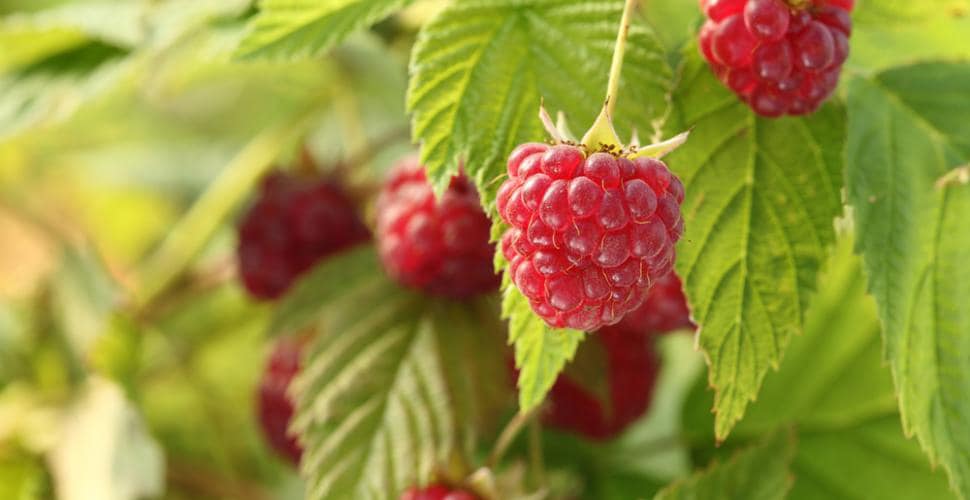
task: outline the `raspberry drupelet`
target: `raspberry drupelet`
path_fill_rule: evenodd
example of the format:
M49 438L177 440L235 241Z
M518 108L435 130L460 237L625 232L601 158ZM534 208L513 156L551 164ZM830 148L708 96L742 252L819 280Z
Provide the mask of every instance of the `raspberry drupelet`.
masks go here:
M757 113L763 116L802 115L813 113L836 89L843 65L849 54L849 39L852 29L850 13L854 6L854 0L701 0L701 7L708 19L701 30L699 38L700 50L717 77Z

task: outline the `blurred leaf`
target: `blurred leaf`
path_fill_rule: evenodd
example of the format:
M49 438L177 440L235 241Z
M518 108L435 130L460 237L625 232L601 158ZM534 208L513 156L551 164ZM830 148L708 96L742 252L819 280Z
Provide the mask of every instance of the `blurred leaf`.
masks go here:
M791 499L831 498L836 499L878 498L882 500L906 500L912 498L951 498L941 472L932 470L915 443L906 439L900 428L891 376L881 360L880 330L874 302L865 292L865 284L860 259L853 255L851 238L846 238L839 244L820 281L822 287L807 314L805 334L793 339L778 373L769 375L759 396L726 444L729 448L792 425L797 428L799 444L793 467L796 479ZM710 394L702 384L697 386L685 408L685 426L702 455L714 452Z
M90 248L78 247L65 247L60 270L54 275L52 288L55 316L75 357L80 360L85 360L97 338L107 331L110 321L110 315L121 298L119 289L105 268L101 260Z
M900 68L851 81L849 96L848 192L859 230L858 251L862 254L885 332L886 355L893 369L905 431L916 434L933 463L939 462L948 470L953 486L964 498L970 495L970 400L965 395L970 383L970 268L970 185L959 181L941 182L951 170L970 163L970 123L963 118L970 115L970 103L965 94L970 85L970 64L931 63Z
M644 18L656 31L665 48L673 54L696 36L702 15L697 2L678 0L652 0L643 3L641 8Z
M49 497L50 493L46 489L46 481L45 472L41 464L34 460L26 457L10 457L0 456L0 498L7 500L39 500Z
M145 4L141 2L100 1L96 2L81 2L57 7L29 14L15 14L0 18L0 45L5 49L0 54L0 73L11 68L28 65L44 58L68 51L88 42L123 48L133 48L144 38L142 19Z
M410 0L261 0L260 11L251 22L249 33L241 42L236 54L241 57L297 58L316 57L322 54L354 32L370 26L409 4Z
M918 2L907 0L859 0L856 11L853 15L854 26L852 36L851 52L848 67L869 70L877 70L921 61L945 59L964 60L970 57L970 37L966 36L970 29L970 3L966 0L922 0Z
M124 500L161 495L164 482L164 458L160 447L147 432L139 414L125 399L122 391L111 382L96 377L91 379L81 397L70 410L63 427L61 436L49 456L52 473L57 486L58 498L65 500L87 500L91 499Z
M722 464L715 464L687 479L674 484L657 494L654 500L702 500L706 499L717 500L769 500L785 498L792 485L791 464L795 450L795 437L791 432L779 431L766 438L763 442L738 453L730 460Z
M586 130L602 107L616 34L623 7L623 1L557 0L500 0L490 2L454 1L422 30L412 54L410 83L407 101L412 118L412 138L422 144L421 159L434 185L441 191L462 164L464 171L475 180L485 207L490 207L505 171L505 159L517 144L546 138L537 115L542 98L548 110L565 112L575 130ZM671 74L656 38L645 26L636 23L631 26L616 118L617 127L624 138L635 128L645 137L665 118Z
M541 404L567 362L571 360L584 336L583 332L565 329L553 329L547 326L544 321L531 310L529 302L514 285L506 284L502 309L502 317L509 320L508 340L515 347L515 363L518 370L519 411L523 413L531 411Z
M98 97L117 84L130 68L123 56L127 53L116 47L99 42L86 42L68 50L55 54L13 73L0 74L0 142L34 126L59 122L69 117L84 104Z
M690 141L669 156L668 163L686 185L687 197L682 207L687 230L678 244L677 271L683 278L695 320L700 324L698 343L708 360L710 385L716 390L716 435L722 440L756 397L766 373L777 366L792 335L801 331L809 299L816 285L818 269L834 239L833 219L841 213L841 146L844 134L844 111L832 103L810 118L760 119L716 79L693 46L686 49L682 80L673 97L677 119L670 131L694 127Z

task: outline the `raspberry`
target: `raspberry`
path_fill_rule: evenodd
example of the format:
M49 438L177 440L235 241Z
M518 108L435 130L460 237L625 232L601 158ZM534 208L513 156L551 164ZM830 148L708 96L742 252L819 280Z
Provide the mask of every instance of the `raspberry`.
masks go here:
M617 326L626 331L650 334L665 333L685 328L697 328L690 318L690 314L680 279L674 272L670 272L654 284L642 306L626 315Z
M440 200L436 200L422 168L415 158L407 158L394 168L379 197L377 208L377 231L380 254L385 267L394 278L406 286L423 290L431 294L457 299L464 298L496 289L500 281L493 268L494 247L490 242L490 222L481 208L477 192L472 184L463 174L452 178L449 186Z
M529 300L533 310L553 327L590 331L615 323L643 302L652 283L670 271L674 260L674 245L684 230L679 208L685 194L683 186L662 161L649 158L626 159L602 151L587 156L581 146L529 143L519 146L510 156L508 162L509 177L500 188L497 200L499 214L511 226L502 237L502 251L509 264L508 270L513 282Z
M849 14L854 6L854 0L701 0L701 6L708 18L699 35L700 51L718 78L761 116L801 115L813 113L834 91L837 86L842 66L848 57L852 22ZM791 6L808 4L799 8Z
M619 435L632 423L641 417L649 408L659 368L659 360L654 350L651 336L645 333L628 331L621 324L599 330L588 340L603 346L608 386L605 397L598 397L583 384L567 374L561 374L550 391L548 412L544 415L544 421L551 427L573 432L595 440L607 440ZM591 347L584 344L585 350Z
M299 463L302 450L295 437L288 433L289 425L294 413L293 403L287 394L287 390L293 378L299 372L303 342L292 338L281 338L272 351L261 380L259 392L259 417L263 432L271 446L281 455L295 464Z
M252 296L261 299L275 299L282 295L299 276L325 257L369 239L369 232L359 217L352 203L336 182L325 179L309 180L277 172L264 179L258 199L244 217L239 229L238 255L240 272L244 285Z
M400 496L400 500L478 500L477 496L464 490L452 489L445 485L438 484L420 488L415 487L408 490Z

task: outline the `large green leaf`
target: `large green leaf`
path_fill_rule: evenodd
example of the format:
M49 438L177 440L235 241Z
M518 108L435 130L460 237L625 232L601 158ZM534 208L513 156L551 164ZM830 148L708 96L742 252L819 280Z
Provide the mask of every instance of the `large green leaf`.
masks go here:
M886 353L893 370L906 432L915 433L933 461L941 463L949 472L953 486L966 498L970 493L970 306L970 185L956 177L943 182L953 169L970 162L970 101L966 95L970 84L970 64L937 64L909 66L850 81L849 103L848 190L859 232L858 250L862 253L885 333Z
M308 481L308 499L379 498L395 499L408 486L427 482L436 468L449 464L454 457L466 457L477 442L478 431L491 424L497 412L507 408L508 396L502 329L496 318L496 307L485 302L457 303L432 301L402 289L384 277L373 279L377 263L359 265L368 259L374 260L373 249L361 249L333 265L323 264L287 300L317 298L316 306L284 307L305 322L312 308L320 330L302 371L293 386L298 402L294 426L305 444L301 467ZM345 293L337 297L331 291L340 287ZM278 316L277 324L295 324Z
M357 30L370 26L409 4L410 0L264 0L260 4L260 12L252 21L249 33L240 43L236 53L242 57L269 57L282 58L315 57L337 44Z
M545 138L538 116L540 100L545 99L547 109L564 112L577 131L588 129L603 103L613 46L623 7L623 1L592 2L588 0L457 0L422 30L412 55L408 107L412 114L413 136L422 146L421 158L435 186L443 188L464 159L464 170L476 181L486 206L490 205L505 169L505 158L518 143ZM642 137L651 134L654 120L662 120L667 108L666 95L671 75L654 35L643 26L635 23L631 28L615 120L623 135L638 127Z
M691 47L679 86L673 97L678 120L671 130L695 126L689 142L671 155L667 162L685 183L687 196L683 206L687 232L678 245L677 269L683 278L696 322L700 324L699 343L708 359L710 384L716 392L716 434L722 440L755 397L768 368L777 367L791 335L801 331L808 300L816 284L818 268L834 238L833 220L841 211L841 155L844 132L843 109L831 104L810 118L760 119L722 86Z
M269 329L271 334L295 333L314 324L320 319L321 307L334 308L343 303L352 305L359 302L373 302L386 288L386 278L379 273L373 272L381 266L375 248L370 245L363 245L327 259L300 279L278 305Z
M509 320L509 342L513 344L515 349L515 363L518 370L519 406L521 412L529 412L541 403L568 361L572 359L580 342L584 336L583 332L565 329L555 329L548 327L542 319L532 312L528 301L515 286L508 284L504 290L503 317Z
M738 453L730 460L722 464L715 464L687 479L674 484L658 493L653 499L657 500L780 500L784 498L791 487L792 481L790 468L795 449L794 437L791 432L778 431L763 442Z
M759 396L725 445L729 448L782 428L793 426L798 430L798 448L793 467L796 479L790 498L810 500L815 498L902 500L920 498L951 499L943 473L933 470L915 442L906 439L900 425L890 372L882 362L879 324L874 301L866 294L860 259L853 255L851 240L842 241L822 278L819 292L807 314L805 334L794 338L778 373L769 375ZM685 408L685 424L700 456L715 452L710 413L711 396L699 385Z

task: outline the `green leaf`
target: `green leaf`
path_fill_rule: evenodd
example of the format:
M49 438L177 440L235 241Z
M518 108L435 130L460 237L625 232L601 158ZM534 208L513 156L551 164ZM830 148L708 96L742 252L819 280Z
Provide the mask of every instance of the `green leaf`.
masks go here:
M301 464L307 481L307 498L397 498L406 487L428 482L433 471L469 455L477 443L478 430L486 426L507 406L505 352L502 348L502 331L493 308L485 302L459 303L434 302L402 289L384 277L377 281L350 277L341 283L343 268L323 265L315 271L316 278L303 283L304 290L329 270L329 281L340 285L348 296L317 303L320 332L293 387L299 404L293 426L301 436L305 449ZM358 275L373 276L375 267L357 267ZM356 259L373 258L373 250L366 249Z
M31 128L65 120L84 104L102 95L121 81L123 76L129 74L130 65L125 50L96 41L83 43L35 62L15 72L0 75L0 142Z
M102 1L67 5L34 13L10 15L0 19L0 47L5 47L0 56L0 72L13 68L28 65L55 54L76 48L86 42L98 42L121 48L132 48L144 38L142 19L145 7L141 2L108 2Z
M237 48L237 55L241 57L296 58L317 57L356 31L370 26L409 4L410 0L264 0L260 4L260 13L252 20L249 32Z
M791 432L780 431L774 434L761 443L738 453L729 461L722 464L714 464L706 470L687 479L674 484L657 494L654 500L702 500L706 499L729 500L766 500L783 499L791 488L792 480L790 468L795 450L795 439Z
M422 145L421 158L434 185L442 190L461 164L480 189L485 207L490 206L504 174L506 157L517 144L546 138L537 113L541 99L551 112L564 111L574 128L584 130L592 124L603 103L612 52L624 2L618 1L592 2L588 0L514 0L480 1L459 0L452 3L421 31L412 56L408 103L412 118L413 138ZM652 133L654 120L663 120L667 109L666 94L670 84L670 73L654 35L640 23L631 26L615 121L622 138L627 136L635 126L643 137Z
M513 344L515 349L515 362L518 369L519 406L520 412L528 412L540 405L568 361L572 359L580 342L584 336L583 332L564 329L553 329L547 326L543 320L532 311L529 302L513 284L507 284L504 291L503 310L503 317L509 320L509 342Z
M970 30L970 18L966 14L970 8L968 0L924 0L917 2L909 0L869 0L858 2L858 7L853 16L853 29L850 59L846 65L853 69L877 70L924 60L963 59L970 57L970 37L965 36Z
M695 319L700 325L699 344L708 359L710 384L716 392L716 435L722 440L742 416L749 401L754 399L769 368L777 367L791 335L801 331L808 300L816 284L818 269L834 239L833 219L841 212L841 155L844 132L843 109L831 104L808 119L787 118L772 120L758 118L732 94L727 91L691 47L683 70L682 81L672 99L680 118L671 131L694 127L689 141L668 157L667 163L684 180L687 196L682 208L687 231L678 245L677 269L684 281Z
M970 64L932 63L901 68L880 73L871 78L854 78L849 85L848 191L859 233L858 250L863 256L885 333L886 355L893 369L905 430L916 435L934 463L941 463L950 474L952 485L964 497L970 496L970 401L965 395L970 379L970 265L970 185L955 178L950 182L939 182L955 168L970 163L970 103L965 94L970 85Z
M373 272L381 267L375 248L371 245L362 245L325 260L300 279L286 295L277 307L269 328L270 335L298 332L317 323L320 319L322 308L340 308L342 304L352 305L361 302L372 303L386 288L386 278L380 273Z
M50 494L46 489L46 483L44 471L41 464L25 457L3 457L0 461L0 498L12 500L40 500Z
M821 279L820 289L807 314L805 334L793 339L778 373L769 375L761 392L726 444L728 448L760 437L779 428L796 427L799 444L793 467L796 479L790 498L806 500L820 498L842 499L875 498L882 500L905 500L913 498L951 499L943 472L933 470L915 442L906 439L900 425L891 375L882 360L879 323L873 299L866 294L861 260L852 254L852 240L847 238L840 242ZM715 453L710 413L711 395L698 385L685 409L686 427L694 443L701 443L697 454Z

